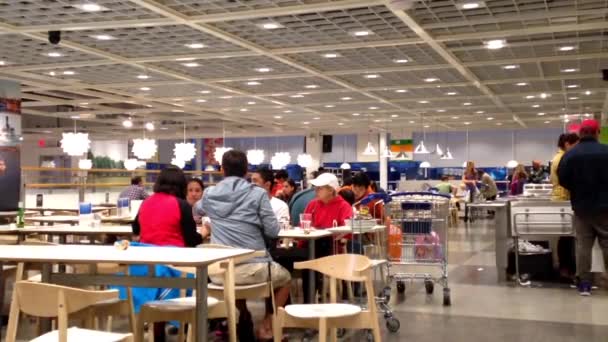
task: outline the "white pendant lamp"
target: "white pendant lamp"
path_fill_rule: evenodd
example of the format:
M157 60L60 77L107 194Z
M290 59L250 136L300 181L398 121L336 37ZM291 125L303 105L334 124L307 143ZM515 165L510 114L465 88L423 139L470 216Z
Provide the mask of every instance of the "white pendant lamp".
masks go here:
M506 163L506 167L511 169L515 168L519 165L518 161L514 160L511 160Z
M381 156L383 158L394 158L394 154L393 153L390 149L389 145L385 146L385 147Z
M124 166L126 170L132 171L138 168L139 162L137 159L128 159L124 161Z
M309 154L299 154L297 157L297 161L298 165L304 168L307 168L311 166L312 164L312 156Z
M449 149L449 148L450 147L446 148L446 152L445 153L440 159L445 160L452 160L454 159Z
M182 159L173 158L171 161L171 164L180 168L181 169L183 169L185 167L186 161Z
M134 139L133 142L132 152L138 159L142 160L146 160L152 158L157 152L158 147L155 140L151 139L144 138L142 139Z
M349 170L351 169L351 165L349 163L345 162L344 162L340 165L340 169L345 170Z
M507 168L516 168L519 164L516 159L515 156L515 133L513 130L512 135L512 159L507 162L506 165Z
M92 160L88 159L80 159L79 162L78 167L79 165L79 169L86 170L90 170L92 167Z
M62 133L61 147L63 151L67 154L71 156L81 156L87 153L90 147L90 141L87 133Z
M425 148L424 142L422 139L419 144L416 147L414 151L415 154L428 154L430 153L426 147Z
M184 164L188 161L192 160L196 155L196 147L194 143L186 143L186 124L184 121L183 128L183 143L176 143L174 147L174 161L183 161L183 163L180 162L179 164L171 163L177 166Z
M424 169L432 167L431 166L431 165L428 161L424 161L420 164L420 168L424 168Z
M365 149L362 154L368 156L375 156L377 155L377 151L370 141L369 140Z
M257 149L247 150L247 159L249 163L250 164L255 166L258 165L262 164L265 158L265 155L264 150Z
M439 144L436 144L435 153L436 155L440 156L444 156L444 153Z
M271 159L271 164L272 168L276 170L285 168L291 161L291 155L287 152L276 152Z

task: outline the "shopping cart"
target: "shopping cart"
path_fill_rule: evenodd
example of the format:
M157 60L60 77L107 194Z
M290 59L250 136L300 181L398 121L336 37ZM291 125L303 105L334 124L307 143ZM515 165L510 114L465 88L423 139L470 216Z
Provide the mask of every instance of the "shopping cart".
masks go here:
M397 291L401 294L405 292L406 286L405 280L423 280L427 294L433 294L436 283L443 287L443 305L447 306L451 305L450 290L448 284L447 257L448 253L448 222L450 197L445 195L427 192L403 192L390 195L390 202L385 205L386 224L389 235L387 245L388 273L389 282L396 281ZM434 277L432 272L413 272L420 268L425 271L429 268L440 268L440 275ZM411 272L398 272L404 269Z

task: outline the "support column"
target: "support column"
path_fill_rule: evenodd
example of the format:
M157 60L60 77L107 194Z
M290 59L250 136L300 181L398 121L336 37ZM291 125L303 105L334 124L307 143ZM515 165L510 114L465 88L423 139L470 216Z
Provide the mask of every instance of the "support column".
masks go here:
M200 138L196 138L198 139L195 139L196 150L197 152L195 158L195 170L202 171L203 169L203 159L204 147L202 141L204 141Z
M310 154L312 158L312 162L310 166L306 169L307 177L310 178L312 177L312 172L317 170L322 164L322 142L321 137L319 132L311 132L306 136L305 141L305 149L306 153Z
M379 165L380 183L380 187L388 191L388 158L381 157L387 147L388 133L386 132L380 132L379 137L379 147L378 151L379 155Z
M17 210L20 199L25 198L25 194L20 195L23 186L21 182L21 162L20 158L21 140L21 93L20 84L12 81L4 80L0 80L0 189L0 211L12 211Z

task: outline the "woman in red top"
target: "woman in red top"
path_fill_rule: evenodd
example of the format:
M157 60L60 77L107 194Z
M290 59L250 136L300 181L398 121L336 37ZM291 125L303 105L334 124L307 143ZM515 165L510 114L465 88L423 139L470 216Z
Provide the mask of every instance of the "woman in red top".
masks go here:
M310 183L315 187L316 198L309 203L304 212L312 215L312 228L321 229L332 228L335 222L336 226L344 226L346 220L352 218L352 208L342 197L338 195L339 184L336 176L329 173L325 173L320 175Z
M133 233L140 236L140 242L161 246L194 247L202 243L203 239L197 231L196 224L193 218L192 209L186 200L187 180L182 170L174 166L170 166L161 171L154 186L154 194L144 201L133 224Z

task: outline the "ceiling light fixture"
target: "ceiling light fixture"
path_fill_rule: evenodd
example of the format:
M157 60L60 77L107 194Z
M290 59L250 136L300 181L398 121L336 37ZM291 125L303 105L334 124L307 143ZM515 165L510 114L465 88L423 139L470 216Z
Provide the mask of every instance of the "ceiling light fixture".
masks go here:
M102 34L98 35L93 35L89 37L93 38L97 40L104 41L112 40L116 39L116 38L110 35Z
M429 83L435 82L440 80L437 78L427 78L423 80L426 82Z
M484 111L480 111L482 110L478 111L477 110L476 114L483 114L486 112Z
M490 121L495 119L492 117L487 117L486 120Z
M155 127L153 123L149 122L145 124L145 126L146 130L150 131L154 131Z
M353 99L350 97L342 97L341 100L344 101L348 101Z
M529 84L525 82L520 82L515 85L520 86L526 86Z
M571 73L579 71L579 69L575 68L569 68L565 69L560 70L564 73Z
M458 94L455 92L449 92L445 94L448 96L454 96Z
M403 89L399 89L394 91L397 93L405 93L409 91L404 89Z
M572 84L571 85L567 85L567 88L571 89L576 88L580 87L578 86L580 85Z
M430 101L422 100L420 101L418 101L418 103L423 104L428 104L429 102Z
M142 91L149 91L152 89L148 87L140 87L142 88L138 88Z
M200 103L205 103L208 101L204 99L198 99L196 100L195 101L195 102Z
M324 56L322 57L327 58L336 58L341 56L340 54L336 53L327 53L322 55Z
M494 40L490 40L485 42L484 44L487 49L495 50L504 48L506 45L506 40L502 39L498 39Z
M60 141L63 152L71 156L81 156L88 152L91 143L88 133L77 133L76 128L76 123L74 120L74 132L62 133L62 140Z
M546 114L544 112L540 112L536 114L539 116L543 116Z
M538 108L541 106L538 104L534 104L536 105L532 105L532 108Z
M519 68L519 65L506 65L502 67L503 69L507 70L511 70Z
M136 77L139 79L149 79L150 77L150 76L143 74L139 75Z
M399 64L404 64L409 62L409 60L407 59L394 59L393 62Z
M129 128L133 127L133 123L131 119L130 118L128 119L123 121L122 123L123 127L128 128Z
M0 60L0 66L4 66L8 63L6 61L2 60Z
M369 79L373 79L380 78L380 75L376 74L368 74L364 76L365 78Z
M107 10L107 8L106 8L94 3L85 3L81 4L75 5L73 7L80 9L87 12L97 12Z
M475 2L465 2L458 5L459 8L463 10L468 10L477 9L483 7L485 7L485 2L481 1L477 1Z
M536 97L533 95L528 95L524 98L529 99L533 99Z
M249 86L253 86L260 85L261 83L257 81L250 81L246 83Z
M317 85L312 84L310 85L306 85L305 88L308 89L315 89L320 87Z
M352 116L360 116L360 113L353 113Z
M57 52L48 52L47 55L49 57L55 58L64 56L61 53Z
M471 122L464 122L464 125L471 125Z
M566 52L575 50L577 48L574 46L562 46L558 48L559 51Z
M191 44L186 44L185 46L192 49L199 49L207 47L204 44L200 43L189 43Z
M585 95L590 95L593 93L591 91L587 90L586 92L585 90Z
M307 168L311 166L313 161L313 159L311 155L309 154L299 154L297 157L297 162L299 166L303 168Z
M262 67L260 68L259 68L254 69L258 72L263 73L267 73L273 70L274 69L266 67Z
M463 102L463 106L470 106L473 104L469 102L465 102L464 104Z
M367 30L357 30L359 31L354 31L350 32L351 35L357 37L362 37L371 35L375 34L371 31Z
M264 22L266 23L262 23L258 24L258 27L268 30L272 30L282 28L284 28L285 27L281 24L277 22Z
M192 61L197 59L193 57L182 57L180 58L176 58L175 61Z
M291 161L291 157L290 153L286 152L276 152L271 159L271 165L274 170L277 170L285 168Z

